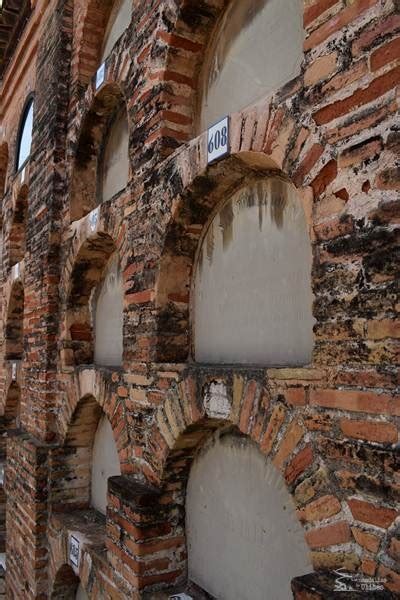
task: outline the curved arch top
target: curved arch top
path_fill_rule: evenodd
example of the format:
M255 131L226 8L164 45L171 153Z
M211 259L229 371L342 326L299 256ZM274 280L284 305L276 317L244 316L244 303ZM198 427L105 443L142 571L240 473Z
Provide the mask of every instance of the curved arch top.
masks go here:
M299 74L303 55L303 41L304 37L302 16L303 4L302 0L244 0L240 2L231 2L217 25L215 34L209 48L208 55L203 74L200 125L202 131L227 114L231 114L257 101L276 90Z

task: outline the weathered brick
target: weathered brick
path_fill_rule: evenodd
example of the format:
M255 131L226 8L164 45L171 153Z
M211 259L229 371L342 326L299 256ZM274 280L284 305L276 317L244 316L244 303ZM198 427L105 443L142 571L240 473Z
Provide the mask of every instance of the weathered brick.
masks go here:
M398 516L399 512L393 509L381 506L377 506L365 501L353 498L348 501L349 507L355 519L367 523L380 527L385 528L389 527L395 518Z
M351 531L348 523L344 521L340 521L329 525L308 531L305 536L308 544L312 549L328 547L333 545L345 543L351 541Z

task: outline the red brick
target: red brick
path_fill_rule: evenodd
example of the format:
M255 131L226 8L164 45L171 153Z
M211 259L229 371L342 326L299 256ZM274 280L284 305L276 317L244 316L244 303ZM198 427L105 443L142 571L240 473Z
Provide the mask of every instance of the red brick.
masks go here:
M392 61L400 59L400 36L377 49L371 54L370 60L371 70L375 71L379 69Z
M376 4L379 0L356 0L352 5L344 9L312 33L306 40L304 44L304 49L307 51L319 45L329 37L343 28L359 17L367 10Z
M343 168L351 166L359 165L366 160L376 157L382 151L383 145L381 137L373 140L368 140L347 149L339 156L339 167Z
M392 424L370 421L360 421L341 419L340 424L341 429L345 436L383 443L396 443L398 439L398 431L396 426Z
M314 460L314 456L313 451L311 446L307 446L299 451L289 463L285 470L285 479L290 486L307 468L311 466Z
M351 529L354 537L357 543L364 548L370 552L375 553L378 551L381 541L381 539L376 535L367 532L357 527L352 527Z
M266 430L261 440L260 444L260 448L263 453L268 454L271 450L282 425L285 419L286 413L286 409L282 404L278 404L273 410Z
M396 594L400 594L400 574L388 568L381 564L378 569L378 577L386 580L384 586Z
M377 21L373 21L354 41L352 45L352 50L353 56L357 56L362 52L371 48L378 39L380 40L389 34L397 30L400 30L400 15L396 14L391 14L385 19L380 19Z
M348 97L342 100L340 100L321 109L314 114L314 119L318 125L326 124L335 119L343 116L366 104L371 102L396 87L400 82L400 66L390 71L373 80L368 87L358 90Z
M304 387L293 387L285 390L284 395L287 402L292 406L304 406L306 403L306 393Z
M334 523L330 525L309 531L304 535L308 544L312 549L323 548L330 546L349 542L351 539L351 531L349 525L346 521L339 521L341 522Z
M388 528L394 520L399 514L399 512L393 509L381 506L377 506L365 501L353 498L348 500L347 502L354 518L357 520L384 528Z
M400 409L400 401L397 399L387 394L380 394L371 392L352 390L330 390L312 390L310 393L310 403L311 405L350 411L371 413L376 414L397 414Z
M388 553L394 560L399 562L400 564L400 539L394 538L392 538L388 552Z
M304 26L306 27L319 17L330 8L337 4L338 0L317 0L310 5L312 6L308 6L304 11Z
M400 189L400 167L393 167L387 169L383 171L377 175L375 185L379 188L385 190L396 190Z
M334 515L341 511L341 505L339 501L335 496L329 495L325 495L309 503L305 507L298 511L299 518L303 521L307 521L311 522L325 519Z
M335 179L338 171L337 166L337 160L331 160L323 167L319 173L312 182L311 185L313 189L315 197L320 196L325 190Z
M309 172L315 165L323 153L324 149L320 144L316 143L312 147L308 152L306 156L301 163L294 175L294 180L296 185L300 185L305 177Z
M303 437L305 432L304 428L301 423L296 420L294 420L288 427L281 442L276 455L273 460L273 462L277 468L281 468L286 460L296 447Z

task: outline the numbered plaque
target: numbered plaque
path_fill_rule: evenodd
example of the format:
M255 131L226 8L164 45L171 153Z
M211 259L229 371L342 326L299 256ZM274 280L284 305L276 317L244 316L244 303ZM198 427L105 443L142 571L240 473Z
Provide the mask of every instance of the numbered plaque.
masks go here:
M95 89L98 90L104 82L105 80L105 76L106 68L105 61L99 68L96 73Z
M70 562L73 566L78 567L79 567L80 555L80 542L77 538L72 535L70 535L69 544L69 556Z
M230 150L229 135L229 117L226 117L208 129L208 163L210 163L229 154Z

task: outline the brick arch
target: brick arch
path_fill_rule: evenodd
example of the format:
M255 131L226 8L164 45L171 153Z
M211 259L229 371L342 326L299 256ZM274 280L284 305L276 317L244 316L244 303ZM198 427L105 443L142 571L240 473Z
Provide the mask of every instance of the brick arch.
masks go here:
M111 399L104 399L101 405L92 393L87 393L69 407L70 417L63 432L62 445L53 451L52 456L56 467L52 481L52 509L56 512L65 512L66 503L70 510L90 509L90 473L92 461L92 451L95 435L101 418L104 414L110 422L113 432L115 442L120 456L124 453L126 442L126 433L120 425L123 416L121 406L117 406ZM71 480L75 482L71 489L69 484Z
M87 234L87 230L83 229L74 242L71 249L70 257L67 261L62 288L64 292L65 319L62 328L61 350L63 365L93 364L93 339L92 323L90 311L90 299L95 288L101 281L109 260L114 253L118 253L122 270L126 261L120 260L123 255L124 231L120 231L116 240L109 234L99 228L96 233Z
M127 425L123 400L117 396L116 389L120 383L117 377L112 378L104 369L90 368L80 370L74 374L73 379L65 390L65 394L61 395L57 422L58 426L58 438L61 445L65 445L79 403L85 398L94 397L98 409L92 404L93 410L98 410L106 415L110 422L114 433L114 437L120 457L121 468L123 472L129 458L127 450L130 438Z
M155 288L156 329L155 356L158 361L185 361L189 355L189 295L196 251L204 228L218 205L236 190L247 183L262 178L277 175L295 184L305 212L311 243L314 238L312 223L313 190L307 185L306 172L303 177L296 169L295 162L289 162L287 157L292 149L291 141L284 137L280 139L274 127L268 127L265 122L259 124L262 131L257 131L257 121L251 112L241 114L232 120L232 147L230 156L210 166L206 165L206 156L204 151L205 135L201 136L196 143L181 151L176 172L172 174L168 172L169 181L175 182L172 190L170 182L164 182L174 199L171 203L171 211L167 218L163 216L165 229ZM258 107L260 116L265 110L272 113L272 122L276 120L279 110L271 106ZM246 139L246 125L251 118L251 136ZM287 113L285 119L293 121Z
M13 212L11 222L11 227L9 235L9 264L12 266L23 260L25 255L26 245L27 211L28 213L28 196L29 190L27 185L23 183L16 191L13 200Z
M127 99L120 83L112 79L111 74L107 81L96 94L91 88L85 100L82 117L76 125L74 136L77 141L74 151L71 177L70 200L69 207L71 221L79 220L98 206L98 165L102 149L106 141L108 130L115 115L122 110L127 108ZM129 116L127 111L126 116L129 128Z
M75 37L75 56L73 78L79 86L84 87L88 84L98 68L101 54L101 50L108 22L114 2L114 0L81 0L75 3L76 36Z
M54 577L52 586L51 587L51 593L50 598L53 600L75 600L77 589L80 583L79 579L73 570L71 566L67 564L63 564L58 569Z
M22 280L18 279L12 283L7 308L7 312L5 328L5 360L18 360L22 359L24 349L23 330L24 306L24 289Z
M161 498L159 502L163 507L165 521L169 524L163 528L167 533L159 539L155 548L168 547L175 559L169 568L174 569L176 580L182 582L186 575L185 508L186 488L192 463L196 455L216 432L235 433L249 438L279 472L297 508L302 505L298 513L301 523L307 522L309 511L318 510L319 503L313 504L314 497L311 493L305 504L300 492L303 482L325 468L304 423L304 409L293 405L293 392L300 388L292 388L278 393L273 384L262 372L254 373L216 369L214 373L204 373L194 368L185 373L183 379L156 412L146 451L143 457L147 462L145 478L158 488ZM324 501L320 502L321 514L314 518L326 518L328 527L336 522L341 511L340 499L335 496L333 481L327 476ZM309 534L307 524L305 534L306 542L313 547L313 536ZM348 526L341 521L344 530L349 530ZM164 581L167 586L170 582L167 576Z

